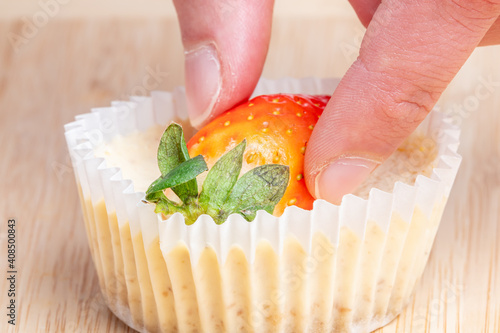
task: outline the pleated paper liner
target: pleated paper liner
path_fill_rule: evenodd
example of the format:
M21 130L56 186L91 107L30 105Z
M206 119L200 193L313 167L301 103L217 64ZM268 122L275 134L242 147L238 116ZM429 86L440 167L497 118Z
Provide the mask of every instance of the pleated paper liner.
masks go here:
M430 177L419 175L412 186L397 181L390 193L372 188L367 199L346 195L339 207L318 199L310 212L291 205L280 218L261 211L251 224L238 215L231 215L223 225L216 225L209 216L204 216L188 227L179 213L164 221L153 212L153 206L141 203L145 193L135 191L132 180L123 179L120 168L108 166L105 160L94 155L96 147L117 137L144 131L156 124L165 126L172 121L181 122L188 136L194 133L187 120L183 89L172 92L153 92L150 97L134 97L128 102L114 102L111 107L94 109L91 113L76 117L76 121L66 125L66 137L73 164L92 256L103 295L110 309L132 328L143 332L367 332L383 326L399 314L410 299L416 282L423 272L460 160L457 153L459 130L448 123L442 114L433 111L417 130L436 141L438 153ZM292 93L330 94L339 80L302 79L285 79L276 81L261 80L254 95L283 92Z

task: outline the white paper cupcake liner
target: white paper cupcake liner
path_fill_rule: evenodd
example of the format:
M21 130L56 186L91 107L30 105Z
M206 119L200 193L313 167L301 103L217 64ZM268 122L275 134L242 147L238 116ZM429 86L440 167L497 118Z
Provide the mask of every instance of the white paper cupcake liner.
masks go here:
M238 215L231 215L223 225L216 225L209 216L202 216L194 225L186 226L182 215L176 214L164 221L154 213L152 206L140 202L145 193L135 192L132 181L124 179L119 168L108 167L104 159L95 157L94 148L118 136L145 130L155 124L166 125L172 121L183 123L187 137L194 132L187 120L183 89L172 92L153 92L150 97L132 97L130 101L114 101L111 107L94 109L91 113L77 116L75 121L64 127L78 187L91 251L102 291L111 310L131 327L142 332L368 332L384 325L398 315L411 298L412 291L425 266L442 214L460 162L457 152L459 131L438 112L432 112L417 130L435 139L438 145L438 157L430 178L419 174L414 185L396 182L391 193L372 188L366 200L353 195L346 195L339 207L318 199L310 212L291 205L279 219L261 210L251 224ZM290 93L331 94L339 80L302 79L284 79L276 81L261 80L254 95L284 92Z

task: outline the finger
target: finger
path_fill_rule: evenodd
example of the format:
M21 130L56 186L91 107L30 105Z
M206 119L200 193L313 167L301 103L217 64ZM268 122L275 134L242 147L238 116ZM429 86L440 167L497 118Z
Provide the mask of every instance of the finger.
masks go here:
M309 190L317 197L339 204L342 196L355 190L377 166L390 156L393 152L424 118L434 105L441 94L493 23L500 12L500 1L477 1L457 0L451 1L417 0L407 1L387 0L379 6L368 28L361 46L360 55L341 81L314 130L306 151L305 164L306 180Z
M185 65L186 93L188 101L188 110L193 125L199 126L223 111L248 98L251 94L261 74L268 48L270 38L273 4L273 0L240 1L236 0L220 0L216 1L204 0L173 0L178 15L185 52Z
M357 15L362 24L366 27L368 25L381 2L381 0L349 0L350 3Z
M496 20L492 26L485 35L481 41L479 45L482 46L495 45L500 44L500 15Z
M349 1L356 13L362 24L367 27L371 20L376 10L380 4L382 0L349 0ZM500 44L500 16L485 35L479 44L481 46L493 45Z

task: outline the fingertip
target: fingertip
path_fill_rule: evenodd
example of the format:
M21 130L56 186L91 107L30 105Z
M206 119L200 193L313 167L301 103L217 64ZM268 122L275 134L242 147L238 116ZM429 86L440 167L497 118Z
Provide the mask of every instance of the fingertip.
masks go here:
M340 204L344 195L354 192L369 176L380 164L380 162L364 158L351 156L339 158L326 165L318 172L310 177L307 183L310 191L316 199L322 199L335 204Z
M214 43L207 43L193 50L187 51L185 55L185 70L186 92L188 112L192 125L196 127L201 126L211 116L220 94L221 90L221 68L220 61L216 47Z

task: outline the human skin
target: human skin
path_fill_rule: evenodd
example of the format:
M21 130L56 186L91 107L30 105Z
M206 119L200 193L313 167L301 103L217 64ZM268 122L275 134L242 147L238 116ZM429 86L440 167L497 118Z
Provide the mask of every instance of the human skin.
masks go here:
M358 57L341 81L312 134L305 157L305 180L312 195L338 204L344 194L353 192L401 143L418 125L433 107L442 93L477 46L500 43L500 0L411 0L407 1L389 0L349 0L361 21L367 28ZM261 74L269 43L274 0L257 0L253 1L233 0L212 1L208 0L174 1L179 19L186 56L186 90L191 121L198 127L222 112L248 98L251 94Z

